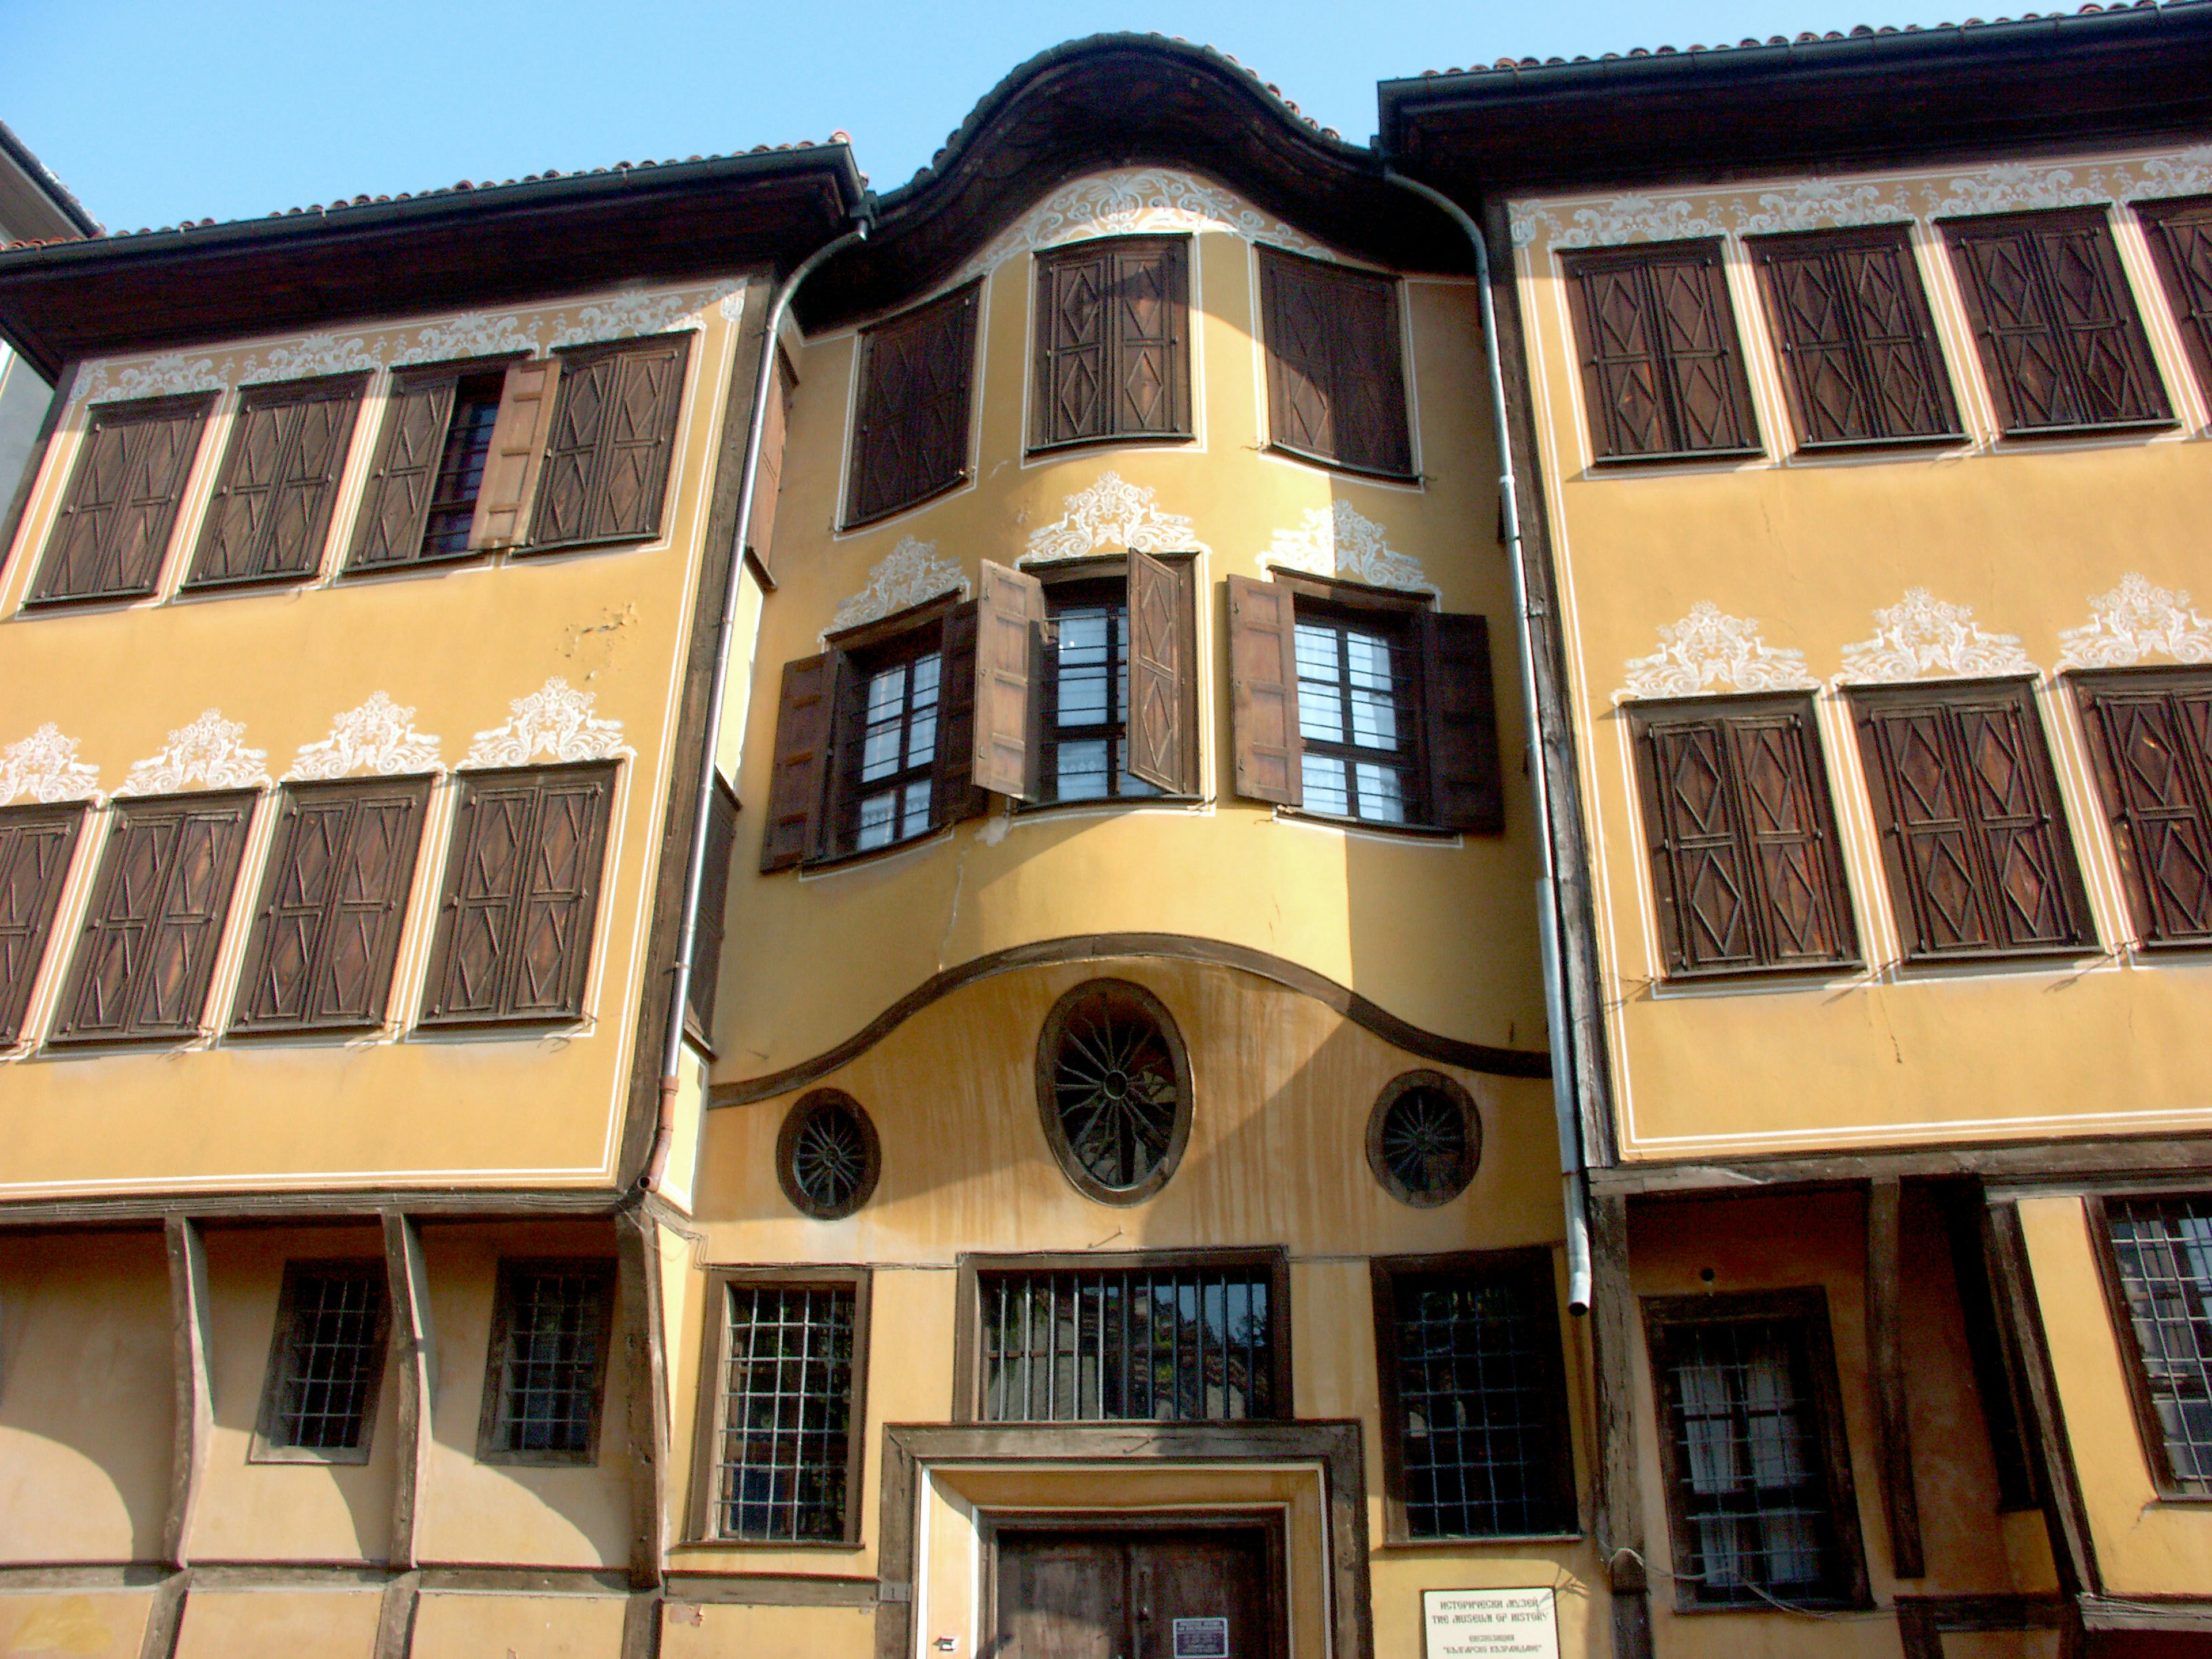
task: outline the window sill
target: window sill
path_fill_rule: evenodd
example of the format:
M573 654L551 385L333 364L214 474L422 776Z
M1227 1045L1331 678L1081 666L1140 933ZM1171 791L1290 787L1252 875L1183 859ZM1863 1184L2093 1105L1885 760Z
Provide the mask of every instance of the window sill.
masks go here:
M1389 1551L1405 1550L1423 1552L1458 1551L1497 1546L1568 1545L1583 1542L1588 1534L1577 1530L1524 1533L1507 1533L1431 1538L1387 1537L1381 1547Z
M403 576L420 570L443 570L473 563L489 562L503 549L477 548L449 554L425 555L411 558L386 560L370 563L346 565L337 574L349 581Z
M1196 440L1194 431L1161 431L1158 432L1114 433L1029 445L1024 448L1024 459L1052 456L1074 451L1085 451L1115 446L1140 447L1158 447L1192 443Z
M1015 803L1013 815L1024 818L1082 810L1105 811L1164 806L1184 809L1206 804L1203 795L1158 793L1142 796L1117 795Z
M523 558L586 552L598 550L641 545L661 539L662 531L657 526L650 531L623 535L553 543L526 543L500 549L475 550L467 556L480 557L502 551L513 557Z
M1792 963L1765 963L1698 969L1668 969L1658 982L1661 988L1742 985L1768 981L1796 983L1864 974L1867 966L1862 958L1855 957Z
M1990 948L1966 951L1905 953L1896 964L1899 970L1911 974L1942 970L1953 967L2049 966L2096 958L2105 954L2093 939L2066 943L2015 948Z
M895 854L922 848L936 840L950 840L952 825L934 825L922 833L873 848L834 854L802 861L797 867L802 874L823 873L845 869Z
M1772 1602L1755 1598L1741 1601L1700 1601L1682 1595L1676 1599L1673 1611L1679 1615L1700 1617L1711 1615L1752 1614L1792 1616L1806 1611L1823 1613L1875 1612L1878 1607L1870 1596L1798 1598L1778 1595Z
M2135 420L2003 428L1999 435L2002 441L2120 437L2178 428L2181 422L2170 415Z
M924 493L905 501L878 509L864 517L847 518L840 522L839 533L848 533L880 525L902 514L931 502L973 481L972 470L963 465L957 475Z
M671 1547L675 1549L724 1551L732 1553L750 1552L798 1551L831 1553L855 1553L865 1548L861 1540L787 1540L744 1539L711 1536L706 1537L687 1537Z
M182 601L204 597L217 598L241 592L303 586L314 581L320 572L315 569L262 573L250 575L203 579L188 578L179 586L176 597Z
M1415 471L1362 466L1332 457L1304 450L1279 441L1270 441L1265 447L1267 452L1351 476L1401 484L1418 485L1422 482L1422 475Z
M1637 454L1594 456L1589 469L1593 473L1656 466L1694 465L1768 459L1768 452L1761 446L1677 452L1656 452Z
M387 1021L380 1018L377 1020L339 1023L307 1023L288 1025L269 1024L258 1026L234 1024L223 1032L223 1039L252 1042L264 1040L331 1037L348 1040L385 1031Z
M155 587L149 585L140 587L88 593L75 593L27 596L19 605L18 612L55 612L71 609L125 608L155 598Z
M484 1449L479 1447L475 1461L481 1465L504 1467L594 1468L599 1466L596 1453L522 1452Z
M149 1049L180 1047L204 1039L209 1034L197 1027L190 1030L128 1034L49 1035L44 1046L48 1052L76 1054L110 1050Z
M1304 808L1279 805L1274 808L1276 817L1352 830L1357 830L1419 841L1450 842L1460 841L1466 832L1419 823L1387 822L1328 814Z
M1960 430L1938 433L1917 433L1836 440L1801 441L1793 453L1796 455L1814 457L1849 456L1895 449L1921 450L1970 444L1970 435Z
M258 1436L246 1461L251 1465L304 1465L330 1467L366 1466L371 1460L371 1449L367 1443L357 1448L318 1449L301 1447L273 1447L261 1443Z
M571 1010L551 1013L523 1015L507 1014L471 1016L421 1016L413 1028L417 1034L435 1035L444 1032L473 1034L511 1032L519 1036L542 1036L549 1031L579 1025L585 1018L580 1011Z

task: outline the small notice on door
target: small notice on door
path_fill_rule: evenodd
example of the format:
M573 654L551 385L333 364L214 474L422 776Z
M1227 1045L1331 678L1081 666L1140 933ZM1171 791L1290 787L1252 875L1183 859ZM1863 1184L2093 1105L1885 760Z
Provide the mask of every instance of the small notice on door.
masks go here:
M1172 1620L1172 1659L1231 1659L1228 1620L1225 1617L1176 1618Z
M1423 1601L1426 1659L1559 1659L1554 1591L1545 1587L1482 1590L1425 1590Z

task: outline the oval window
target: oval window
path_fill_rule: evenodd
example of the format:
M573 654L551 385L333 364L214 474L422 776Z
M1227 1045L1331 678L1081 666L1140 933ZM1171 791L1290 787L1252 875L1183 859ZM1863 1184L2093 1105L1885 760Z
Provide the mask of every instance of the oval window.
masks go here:
M786 1194L795 1207L814 1218L838 1219L855 1212L872 1194L879 1171L879 1146L875 1129L866 1111L850 1097L837 1090L823 1089L803 1097L788 1112L778 1139L777 1172Z
M1371 1112L1367 1130L1367 1156L1376 1179L1393 1196L1416 1207L1435 1207L1457 1196L1469 1185L1480 1161L1481 1136L1480 1121L1474 1101L1458 1083L1437 1072L1419 1071L1403 1074L1386 1085Z
M1192 1088L1187 1054L1171 1017L1157 998L1139 986L1115 979L1088 981L1062 996L1048 1013L1041 1037L1036 1064L1039 1100L1046 1136L1070 1182L1089 1196L1110 1204L1136 1203L1158 1191L1173 1172L1188 1138Z

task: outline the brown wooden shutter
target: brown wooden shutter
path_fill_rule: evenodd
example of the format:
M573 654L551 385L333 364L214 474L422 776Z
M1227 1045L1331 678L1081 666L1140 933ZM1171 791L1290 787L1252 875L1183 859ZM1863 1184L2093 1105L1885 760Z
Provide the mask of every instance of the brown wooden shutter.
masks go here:
M1808 702L1793 699L1787 705L1754 704L1729 714L1726 725L1734 789L1747 852L1763 962L1778 966L1844 962L1856 957L1856 943L1814 715Z
M1328 315L1325 292L1302 264L1265 247L1257 249L1261 282L1263 328L1269 392L1269 434L1275 443L1319 458L1335 454L1332 352L1336 322Z
M1600 458L1756 450L1759 441L1717 242L1671 242L1603 250L1567 256L1568 296L1581 353L1585 388L1591 411L1594 446Z
M605 354L565 359L532 523L532 544L539 547L580 543L589 538L595 465L612 410L620 374L620 359Z
M362 376L248 389L242 396L186 585L193 586L283 576L313 576L320 563L323 543L365 382Z
M141 595L153 592L212 397L197 396L94 406L88 417L70 482L28 599L32 601Z
M562 363L557 357L520 360L508 365L468 540L471 551L520 545L532 532L529 512L538 491L551 416L560 386ZM438 456L434 450L431 461L434 475Z
M198 1030L252 807L252 794L185 796L117 807L53 1037L58 1042L190 1036Z
M937 738L931 806L931 825L938 827L986 815L992 808L990 795L976 778L981 607L977 599L953 605L943 615Z
M1422 668L1429 765L1430 817L1437 827L1489 834L1502 833L1504 824L1498 726L1486 623L1484 616L1421 612Z
M44 957L69 866L84 816L84 808L71 805L15 808L0 811L0 1045L11 1045L19 1039L33 988Z
M1697 451L1739 449L1752 447L1756 431L1717 246L1703 245L1695 255L1655 263L1647 271L1654 289L1660 339L1665 354L1665 376L1682 448Z
M2138 934L2147 944L2203 944L2212 940L2212 674L2161 671L2082 680L2077 684L2102 795Z
M1109 337L1111 263L1103 243L1091 242L1037 260L1037 324L1036 388L1032 427L1033 448L1111 435L1115 404L1109 381L1112 368Z
M2008 432L2166 422L2171 412L2118 256L2105 209L2093 208L1945 222L1944 226L2001 425Z
M1188 375L1188 241L1178 239L1150 244L1132 240L1113 244L1109 313L1115 337L1113 428L1117 435L1187 434L1190 430Z
M848 527L884 518L959 483L967 476L975 337L980 283L974 283L864 333L859 349L860 384L846 514Z
M456 813L422 1023L435 1024L495 1017L501 1007L511 937L525 878L538 793L533 774L493 774L464 780Z
M774 381L765 412L752 509L746 532L747 550L763 576L773 585L772 543L787 433L788 412L793 392L790 374L779 348L770 347L778 352Z
M726 924L728 886L738 804L728 784L717 772L710 797L698 915L686 1010L687 1028L696 1041L711 1050L714 1012Z
M1270 440L1278 446L1357 470L1400 477L1410 475L1411 464L1395 283L1388 278L1262 248L1258 250L1270 398Z
M1235 789L1240 796L1295 806L1302 804L1302 769L1297 696L1295 617L1291 592L1286 588L1241 575L1227 577L1229 647Z
M1700 721L1639 726L1637 752L1640 801L1661 935L1669 975L1754 963L1747 879L1724 781L1727 764L1718 724Z
M1189 429L1188 400L1187 242L1182 239L1114 238L1081 243L1037 257L1037 346L1031 432L1032 448L1117 436L1185 434Z
M614 779L613 768L592 768L542 775L514 954L509 1006L522 1018L570 1018L581 1013Z
M2141 220L2200 387L2207 398L2212 398L2212 196L2134 204L2135 210Z
M532 548L618 540L649 539L658 535L691 337L686 334L567 352L530 534Z
M981 563L972 702L974 708L971 780L975 787L1019 799L1036 799L1040 793L1041 678L1046 605L1042 584L1033 576L986 560Z
M376 455L356 518L348 568L374 568L410 562L420 555L431 497L456 399L458 376L449 373L398 381L392 391Z
M1132 548L1127 552L1126 610L1128 629L1126 770L1170 794L1197 794L1197 681L1194 646L1194 574L1192 562L1168 562Z
M1885 227L1751 241L1785 371L1784 379L1802 443L1808 447L1957 433L1956 419L1905 227Z
M832 650L784 665L760 868L764 873L786 868L816 856L820 852L842 654Z
M428 795L428 781L378 781L287 787L270 857L233 1021L234 1031L379 1026L383 1021Z
M1336 459L1348 467L1393 477L1411 476L1412 467L1401 339L1397 285L1393 281L1344 270L1333 276L1331 304L1338 322Z

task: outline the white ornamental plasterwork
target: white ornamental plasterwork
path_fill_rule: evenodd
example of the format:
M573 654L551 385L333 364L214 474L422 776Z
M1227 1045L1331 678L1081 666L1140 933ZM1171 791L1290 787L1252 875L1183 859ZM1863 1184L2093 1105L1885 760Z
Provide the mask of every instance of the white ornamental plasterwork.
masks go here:
M839 605L824 635L878 619L945 593L956 593L963 600L972 593L972 584L957 566L935 557L936 544L908 536L902 538L890 553L872 568L868 585Z
M416 708L397 704L380 690L359 706L336 717L328 738L301 746L286 781L331 780L358 773L392 775L440 770L443 767L438 737L416 732L412 726Z
M2125 198L2192 195L2212 191L2212 145L2200 145L2184 149L2169 157L2154 158L2141 162L2118 193Z
M2135 665L2150 655L2163 655L2185 665L2212 662L2212 622L2193 611L2187 591L2159 587L2139 573L2129 573L2111 592L2091 598L2092 622L2081 627L2060 631L2063 650L2057 665L2062 670L2119 667Z
M571 322L566 312L552 318L555 330L550 343L556 348L665 332L681 326L698 326L700 312L739 290L740 284L726 281L710 289L654 293L641 288L625 289L607 299L576 308Z
M1003 233L963 274L991 270L1016 255L1098 236L1219 230L1301 252L1319 252L1313 240L1251 205L1232 191L1184 173L1165 169L1122 170L1081 179L1054 193Z
M1974 623L1971 608L1934 599L1926 588L1910 588L1899 605L1874 611L1878 631L1872 638L1844 647L1838 684L1907 681L1940 674L1966 677L2022 674L2037 672L2014 635L1989 634Z
M1640 240L1664 240L1720 236L1728 228L1705 205L1686 198L1632 194L1571 210L1571 224L1565 224L1550 210L1531 209L1526 221L1532 239L1535 224L1545 223L1551 227L1550 246L1556 248L1606 246ZM1514 239L1519 246L1524 240L1517 228Z
M1389 547L1382 526L1360 514L1348 501L1336 500L1329 507L1305 509L1301 527L1275 530L1270 548L1258 556L1259 564L1352 580L1373 586L1439 595L1439 591L1428 579L1418 561Z
M53 723L41 725L32 735L0 750L0 803L11 802L22 794L40 804L79 800L99 801L99 768L76 759L80 739L64 736Z
M1997 164L1924 187L1927 216L1932 219L1962 214L1981 214L2075 206L2110 200L2112 193L2100 171L2092 170L2085 178L2069 167L2022 162Z
M217 709L209 708L192 722L168 732L168 742L160 753L133 763L118 793L138 794L171 793L195 786L209 788L255 787L270 781L265 766L266 752L243 744L244 723L225 720Z
M554 676L538 691L510 702L510 718L497 727L477 732L463 764L469 767L508 767L529 764L542 753L562 763L630 757L635 752L623 741L623 722L593 716L594 694L572 688L563 677Z
M1808 179L1784 191L1760 191L1755 204L1737 202L1735 230L1747 235L1815 228L1854 227L1891 222L1909 222L1914 216L1906 189L1903 185L1847 185L1831 179Z
M242 384L376 369L380 365L387 345L380 337L373 345L360 337L340 338L328 332L310 335L291 343L270 348L263 356L247 356L239 380Z
M1192 534L1193 521L1189 517L1165 513L1157 506L1155 489L1127 482L1113 471L1106 471L1091 487L1066 497L1061 518L1031 532L1020 564L1043 563L1133 548L1150 553L1185 550L1210 550Z
M227 390L234 372L234 360L225 359L219 368L214 358L170 352L111 371L107 363L94 363L77 376L70 392L74 399L100 402Z
M543 322L533 317L526 327L520 314L495 315L486 313L471 313L418 330L413 344L401 348L392 356L393 367L520 352L535 354Z
M1626 661L1626 685L1614 700L1727 693L1817 689L1817 683L1806 670L1804 653L1801 650L1768 646L1758 635L1758 618L1728 615L1711 602L1700 601L1680 622L1657 629L1662 648L1651 654Z

